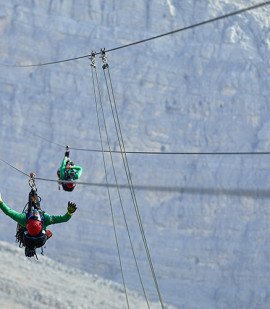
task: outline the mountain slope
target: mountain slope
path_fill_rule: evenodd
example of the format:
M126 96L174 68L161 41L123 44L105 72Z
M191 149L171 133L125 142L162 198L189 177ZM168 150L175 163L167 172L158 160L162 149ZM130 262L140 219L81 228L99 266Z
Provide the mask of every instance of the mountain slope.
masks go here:
M24 258L23 250L0 240L0 304L1 308L12 308L16 309L25 308L31 309L32 308L55 308L62 309L71 308L114 309L127 308L126 298L123 289L118 285L112 282L101 279L97 276L93 276L72 267L67 267L44 256L40 256L39 260ZM134 293L128 291L128 295L129 303L131 308L147 308L146 302ZM159 304L151 304L151 308L160 308Z

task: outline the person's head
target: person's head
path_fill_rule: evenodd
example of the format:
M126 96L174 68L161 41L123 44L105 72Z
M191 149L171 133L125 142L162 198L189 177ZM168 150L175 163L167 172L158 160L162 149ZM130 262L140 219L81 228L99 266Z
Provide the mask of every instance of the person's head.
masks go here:
M26 227L27 231L28 231L29 235L33 236L37 236L42 230L42 223L41 218L39 212L35 209L33 210L32 210L28 216Z

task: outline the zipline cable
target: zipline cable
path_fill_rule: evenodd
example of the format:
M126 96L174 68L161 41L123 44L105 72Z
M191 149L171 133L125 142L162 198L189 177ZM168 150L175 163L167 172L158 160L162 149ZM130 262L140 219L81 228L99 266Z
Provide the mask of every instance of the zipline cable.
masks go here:
M242 155L246 156L251 155L270 155L270 151L254 151L256 152L248 151L233 151L223 152L225 151L217 152L207 152L193 151L195 152L187 151L176 151L172 152L162 151L130 151L126 150L125 152L126 154L149 155L203 155L207 156L214 155L214 156L223 155L233 156ZM121 150L105 150L89 148L82 148L74 147L70 146L69 149L77 151L92 152L103 153L101 152L108 153L116 153L121 154ZM35 133L29 131L25 129L22 129L29 133L47 142L58 146L62 148L66 148L66 145L61 144L50 140Z
M124 141L123 137L119 118L114 94L110 72L105 53L105 50L102 50L102 59L104 63L103 67L104 77L106 84L107 91L112 113L116 131L119 145L121 152L122 158L127 179L130 187L130 191L137 219L141 233L146 253L149 264L154 282L158 295L160 303L162 308L164 308L164 304L155 272L145 234L142 222L138 205L134 189L130 170L127 158L125 151ZM108 79L106 76L106 72L108 72Z
M0 158L0 162L1 161L17 171L22 174L28 177L30 176L26 173L22 171L6 161Z
M236 189L232 188L221 188L193 187L169 186L161 186L157 185L153 186L147 185L133 185L134 189L138 190L158 192L187 194L214 195L237 196L242 196L260 198L270 198L270 188L264 189L256 189L247 188L249 189L239 188ZM109 183L109 184L90 182L86 182L76 181L76 184L81 185L103 188L104 187L116 188L116 184ZM0 158L0 161L6 164L18 172L29 178L29 175L6 161ZM55 179L51 179L39 177L34 178L41 181L58 183L59 181ZM118 187L122 189L130 189L129 184L118 184ZM69 181L60 180L65 183L72 183Z
M109 200L111 214L114 232L116 244L118 255L119 263L120 267L123 286L124 288L127 305L128 308L130 308L126 286L124 276L122 263L118 238L116 230L116 226L114 217L114 213L113 209L111 196L109 187L108 186L108 176L106 162L105 158L105 154L106 153L102 152L103 164L104 168L105 178L107 186L107 192ZM104 149L103 144L103 142L101 130L100 118L98 110L97 94L95 90L96 89L95 85L95 81L96 79L97 88L101 109L102 109L102 104L100 90L96 68L92 62L91 68L93 84L94 93L96 110L98 126L99 133L101 146L102 151ZM106 132L107 138L107 142L109 145L106 124L105 125ZM94 76L94 72L92 71L95 71L95 79ZM102 110L103 116L104 118L104 115L103 110Z
M166 36L198 27L214 22L224 19L247 12L253 10L266 6L270 4L270 1L264 1L266 2L259 3L255 5L241 9L213 18L200 22L191 25L178 29L165 33L144 39L131 43L123 45L113 48L109 49L106 51L107 53L132 46L143 43L160 38ZM43 66L62 63L72 61L79 60L84 58L88 58L92 55L90 55L90 54L61 60L42 63L37 64L25 65L15 65L1 64L2 66L15 67L23 67L21 68L30 67L34 67ZM97 55L101 53L100 52L94 54L96 54Z
M188 30L194 28L220 20L228 18L232 16L241 14L251 10L257 9L259 8L270 4L270 1L265 1L265 2L257 4L256 5L241 9L230 13L213 18L212 18L208 20L197 23L178 29L162 34L158 35L145 39L135 42L124 45L110 49L106 52L109 52L117 50L128 47L147 42L151 40L153 40L166 36L174 34L180 32Z

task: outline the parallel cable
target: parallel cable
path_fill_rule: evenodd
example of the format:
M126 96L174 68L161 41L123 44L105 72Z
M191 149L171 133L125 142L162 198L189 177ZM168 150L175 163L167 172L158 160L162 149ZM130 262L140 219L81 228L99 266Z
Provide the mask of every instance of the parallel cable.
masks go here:
M156 185L152 186L150 185L136 185L136 184L132 187L137 190L172 193L187 194L195 195L193 194L208 195L214 195L237 196L242 196L260 198L270 198L270 188L263 189L241 188L214 188L208 187L172 186L166 186ZM104 183L86 182L76 181L76 184L88 186L93 187L101 188L105 187L116 188L116 184L111 183L105 184ZM29 175L8 162L0 158L0 161L6 164L18 172L29 178ZM40 177L34 178L41 181L58 183L59 180ZM130 189L129 184L118 184L117 186L121 189ZM69 181L61 180L61 182L66 183L74 183Z
M130 169L125 151L124 141L121 129L121 127L117 110L116 102L113 89L112 82L109 69L109 66L106 62L103 66L104 77L106 84L109 100L114 121L118 140L121 151L122 158L129 186L130 186L130 190L137 219L141 233L146 253L152 275L158 295L162 309L164 306L161 294L156 276L149 249L145 235L143 226L135 193L133 186ZM106 75L106 70L108 71L109 83L108 83ZM104 60L105 56L105 51L102 59ZM111 91L111 96L110 94Z
M127 154L144 155L203 155L208 156L212 155L216 156L220 155L229 156L234 156L241 155L245 156L254 155L270 155L270 151L253 151L255 152L249 151L232 151L224 152L226 151L216 152L207 152L193 151L195 152L189 151L174 151L170 152L164 151L131 151L125 150L126 155ZM69 146L71 150L87 152L108 153L116 153L120 154L123 152L120 150L115 150L109 149L111 150L88 148L81 148ZM55 142L48 139L30 131L23 129L24 130L29 133L47 142L58 146L62 148L66 148L66 145Z
M126 216L123 205L122 199L119 188L117 179L116 172L113 160L112 153L109 141L108 135L108 131L107 129L105 116L102 104L101 103L101 107L104 125L107 138L107 142L109 149L110 156L113 172L117 190L121 208L127 231L130 244L132 252L136 267L139 278L144 295L148 308L150 308L144 285L142 279L134 249L132 242L130 233L126 218Z
M39 138L51 144L53 144L63 148L66 148L66 144L65 146L63 145L50 140L49 139L38 134L34 132L34 133L26 129L22 128L22 130L33 135L34 136Z
M270 155L270 151L227 151L229 152L222 151L218 152L214 152L206 151L208 152L194 151L140 151L131 151L125 150L126 155L127 154L144 155L203 155L207 156L212 155L216 156L219 155L224 155L233 156L242 155L246 156L251 155ZM121 154L121 150L105 150L90 148L86 148L70 147L72 146L68 147L72 150L79 151L88 152L92 152L103 153L101 152L110 153L108 152ZM58 146L62 148L66 148L66 145L55 142L47 138L23 128L24 131L47 142Z
M270 4L270 1L266 1L261 3L248 7L238 10L213 18L200 22L191 25L178 29L158 35L137 41L127 44L123 45L113 48L107 50L106 53L110 52L125 48L143 43L173 34L191 29L205 25L214 22L224 19L247 12L253 10L266 6ZM84 58L88 58L92 55L89 54L85 55L61 60L42 63L37 64L23 65L15 65L1 64L2 66L15 67L34 67L43 66L62 63L72 61L79 60ZM101 54L100 53L100 52L95 53L95 55Z
M220 20L231 17L232 16L241 14L251 10L257 9L259 8L270 4L270 1L266 1L262 3L261 3L245 8L226 14L204 21L197 23L178 29L162 34L158 35L145 39L135 42L124 45L107 50L106 52L109 52L117 50L128 47L147 42L151 40L153 40L166 36L191 29Z
M110 208L112 220L114 232L118 255L119 262L121 273L123 285L124 288L127 305L128 308L130 308L129 303L127 291L125 282L123 270L121 257L120 250L116 228L112 203L110 191L108 185L108 178L106 162L105 157L105 153L103 152L102 154L105 177L107 186L107 190L110 206ZM100 119L98 109L97 95L95 89L94 75L93 71L95 66L91 66L93 84L95 101L97 118L99 132L100 138L101 147L103 150L103 142L101 130ZM95 68L95 75L100 104L102 111L103 117L104 119L104 114L102 106L101 96L97 73ZM108 139L107 128L106 130L107 140L108 145L109 143ZM106 122L105 124L104 123L106 129L106 127Z
M28 177L30 176L26 173L17 168L8 162L0 158L0 162L1 161L17 171L22 174Z
M101 95L99 91L100 98L100 102L102 113L104 126L107 138L107 142L110 152L110 157L113 171L114 177L119 199L122 212L129 240L132 252L136 267L139 278L143 292L148 308L150 308L144 285L142 279L137 260L135 253L134 247L132 243L131 237L129 229L127 222L125 211L123 205L122 199L119 188L118 183L117 177L111 150L106 123L105 114L104 115L103 105L101 99ZM97 83L98 83L97 73L95 68ZM104 153L106 152L103 152L103 159L104 157ZM98 109L97 111L97 116L98 114ZM100 136L101 138L101 134L100 132ZM94 82L93 85L94 87ZM95 88L94 91L95 93Z

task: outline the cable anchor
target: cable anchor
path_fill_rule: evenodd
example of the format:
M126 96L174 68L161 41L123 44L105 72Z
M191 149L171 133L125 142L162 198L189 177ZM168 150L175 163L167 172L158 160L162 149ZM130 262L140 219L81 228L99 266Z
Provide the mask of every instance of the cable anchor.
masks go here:
M29 178L30 177L28 181L29 185L32 190L37 191L36 185L35 182L35 178L36 176L34 172L32 172L29 174Z
M96 53L93 51L92 50L90 57L89 57L91 64L90 62L90 66L94 67L95 69L96 67L96 60L95 56L96 58Z
M105 48L101 49L101 54L100 58L102 59L103 65L102 67L104 70L108 68L109 66L107 62L107 57L105 52Z

